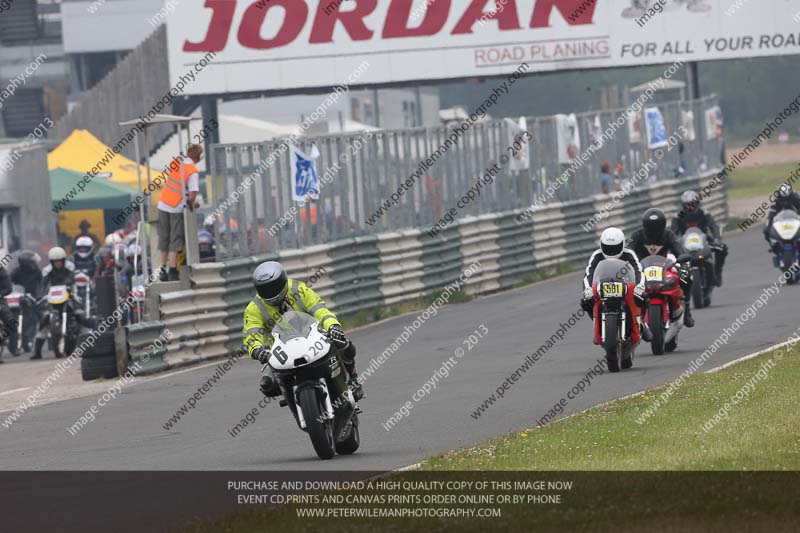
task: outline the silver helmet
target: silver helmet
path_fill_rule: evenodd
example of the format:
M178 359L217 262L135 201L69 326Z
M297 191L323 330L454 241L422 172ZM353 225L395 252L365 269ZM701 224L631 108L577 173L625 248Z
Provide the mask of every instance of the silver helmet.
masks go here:
M278 306L284 299L288 291L288 279L284 269L280 263L273 261L268 261L259 265L255 270L253 276L253 282L259 296L272 306Z

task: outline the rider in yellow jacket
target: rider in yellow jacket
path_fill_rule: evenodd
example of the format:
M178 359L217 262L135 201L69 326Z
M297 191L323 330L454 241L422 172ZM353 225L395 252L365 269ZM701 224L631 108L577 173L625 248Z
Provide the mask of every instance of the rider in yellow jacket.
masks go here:
M333 312L328 309L322 298L303 282L288 278L282 265L278 262L268 261L258 266L254 272L253 281L257 294L246 307L243 318L243 345L249 356L263 364L267 362L273 342L271 334L272 327L279 321L282 314L290 310L307 313L313 316L326 331L332 342L342 348L341 360L350 378L350 387L357 400L363 396L355 368L355 346L346 337L339 321ZM278 397L281 392L276 380L270 375L266 374L262 378L260 388L267 397Z

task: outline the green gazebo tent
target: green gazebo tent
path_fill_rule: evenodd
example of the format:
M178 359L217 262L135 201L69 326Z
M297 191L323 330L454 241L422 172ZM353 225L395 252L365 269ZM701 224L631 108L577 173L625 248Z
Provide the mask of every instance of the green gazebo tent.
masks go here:
M100 209L105 210L121 210L128 206L138 193L136 189L117 183L112 182L100 177L94 177L82 190L77 187L78 182L83 178L83 174L62 168L56 168L50 172L51 193L53 208L66 211Z

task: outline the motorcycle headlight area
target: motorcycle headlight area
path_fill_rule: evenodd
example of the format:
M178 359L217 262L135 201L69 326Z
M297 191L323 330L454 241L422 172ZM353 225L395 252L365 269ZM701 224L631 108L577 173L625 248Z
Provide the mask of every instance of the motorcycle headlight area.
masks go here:
M601 289L600 293L603 298L620 298L624 296L624 284L621 282L602 282L601 285Z

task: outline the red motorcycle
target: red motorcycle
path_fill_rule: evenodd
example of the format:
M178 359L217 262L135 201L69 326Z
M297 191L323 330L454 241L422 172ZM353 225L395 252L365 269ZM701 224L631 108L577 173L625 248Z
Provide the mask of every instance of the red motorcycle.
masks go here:
M676 261L657 255L651 255L641 261L645 283L645 297L648 302L644 318L650 329L652 334L651 348L654 355L661 355L667 352L673 352L677 346L677 336L683 325L683 319L685 296L681 288L678 274L674 267L679 263L689 260L688 256L680 258Z
M595 344L602 345L606 353L606 362L610 372L617 372L621 369L630 368L633 364L634 351L641 338L636 314L638 309L634 301L635 274L633 267L626 262L618 259L605 259L598 264L594 274L592 288L594 295L594 330Z

